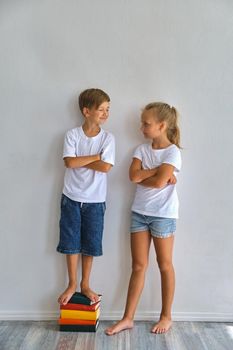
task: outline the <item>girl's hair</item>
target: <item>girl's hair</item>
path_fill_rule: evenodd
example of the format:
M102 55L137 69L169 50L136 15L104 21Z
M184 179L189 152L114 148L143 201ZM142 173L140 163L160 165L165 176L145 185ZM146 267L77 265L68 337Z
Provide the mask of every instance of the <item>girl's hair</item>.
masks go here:
M152 110L156 113L156 118L157 118L159 122L161 122L165 121L167 124L167 136L170 142L174 144L178 147L181 148L180 143L180 130L178 124L178 112L175 107L171 106L166 103L160 102L153 102L155 103L150 103L146 105L142 113L145 111Z
M99 106L104 102L110 102L110 98L107 93L100 89L94 88L90 88L92 89L87 89L82 92L79 96L79 106L82 113L83 113L83 108L85 107L90 109L94 107L94 108L98 109Z

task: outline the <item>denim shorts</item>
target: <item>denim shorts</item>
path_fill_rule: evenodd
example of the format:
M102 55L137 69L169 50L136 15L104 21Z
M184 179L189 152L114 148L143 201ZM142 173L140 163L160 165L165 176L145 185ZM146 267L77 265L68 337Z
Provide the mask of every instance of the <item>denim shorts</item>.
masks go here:
M152 236L160 238L165 238L169 237L173 235L176 229L176 219L172 218L157 217L153 216L149 216L141 214L134 212L132 212L131 221L131 233L133 233L143 231L148 231L150 232Z
M62 193L61 204L60 233L60 239L57 247L57 251L64 254L82 254L92 256L100 256L103 254L102 249L102 240L104 225L105 202L97 203L83 203L72 200L63 194Z

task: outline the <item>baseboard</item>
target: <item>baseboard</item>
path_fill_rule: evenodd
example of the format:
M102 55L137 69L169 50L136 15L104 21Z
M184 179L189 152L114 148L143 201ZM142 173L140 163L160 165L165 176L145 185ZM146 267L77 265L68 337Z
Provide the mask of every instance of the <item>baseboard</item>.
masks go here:
M217 322L233 322L233 313L220 313L198 312L174 312L172 315L174 321L194 321ZM59 312L52 311L50 312L44 312L32 311L28 312L22 311L0 311L0 320L28 320L33 321L52 320L56 320L59 316ZM137 312L134 320L143 321L152 321L159 318L159 312ZM115 312L102 312L100 320L118 320L122 317L123 311L119 311Z
M233 322L233 313L224 313L192 312L174 312L173 311L172 316L173 321L190 321L194 322L195 321L218 322ZM142 321L154 321L154 320L159 318L160 314L160 312L137 312L135 316L135 320ZM124 312L113 312L111 313L102 313L101 315L101 319L104 320L117 320L121 318L123 313Z

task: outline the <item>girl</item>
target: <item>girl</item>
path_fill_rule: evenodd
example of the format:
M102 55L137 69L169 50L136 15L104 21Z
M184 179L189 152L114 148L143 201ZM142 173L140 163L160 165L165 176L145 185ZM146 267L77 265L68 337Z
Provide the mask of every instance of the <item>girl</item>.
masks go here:
M143 110L141 118L141 129L145 137L153 141L152 143L140 145L135 151L129 172L130 180L137 184L136 193L132 207L131 230L131 239L132 271L128 289L128 293L124 315L122 319L114 325L105 331L107 335L112 335L126 329L132 328L135 311L144 285L145 274L148 263L149 251L151 241L153 241L161 277L162 307L159 321L151 329L152 333L158 334L167 332L172 325L171 316L171 309L173 300L175 285L175 276L172 261L172 255L174 239L174 234L176 227L176 218L178 218L178 201L175 183L176 183L176 175L179 171L181 167L180 143L180 132L177 123L178 114L175 108L165 103L157 102L148 104Z

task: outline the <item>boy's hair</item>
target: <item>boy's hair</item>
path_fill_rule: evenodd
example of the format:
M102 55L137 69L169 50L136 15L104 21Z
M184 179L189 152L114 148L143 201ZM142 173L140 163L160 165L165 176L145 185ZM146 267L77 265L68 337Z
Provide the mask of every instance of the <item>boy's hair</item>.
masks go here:
M181 148L180 143L180 130L178 124L178 112L175 107L169 105L169 104L161 102L153 102L155 103L150 103L146 105L143 111L152 109L154 111L157 118L159 122L161 122L165 121L167 124L167 136L170 142L174 144L178 147Z
M85 107L89 109L93 108L93 106L96 110L103 102L110 102L110 98L107 93L106 94L103 90L95 88L90 88L92 89L87 89L82 92L81 93L79 96L79 107L81 112L83 113L83 108Z

